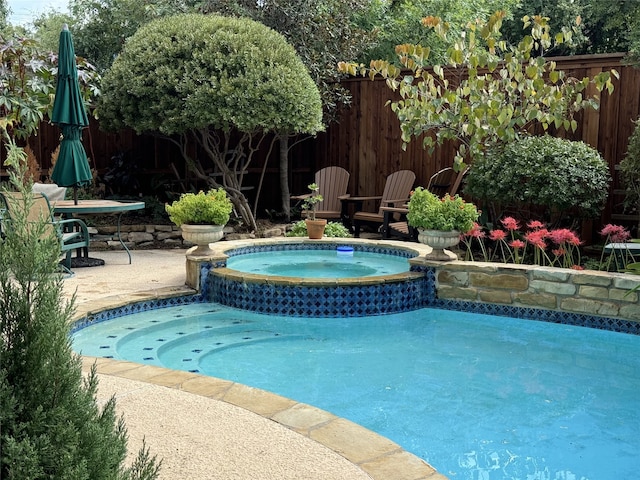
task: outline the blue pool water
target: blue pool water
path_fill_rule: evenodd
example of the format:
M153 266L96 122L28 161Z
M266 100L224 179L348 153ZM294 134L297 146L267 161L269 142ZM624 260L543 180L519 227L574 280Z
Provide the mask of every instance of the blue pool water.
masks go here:
M640 337L572 326L432 309L372 317L319 319L269 316L236 310L214 304L197 304L132 315L86 327L74 334L74 349L87 355L104 356L198 372L269 390L345 417L390 438L409 451L422 457L450 479L487 480L567 480L636 479L640 465Z
M338 252L335 248L326 250L314 249L271 251L267 254L263 252L249 253L230 257L227 261L227 267L241 272L258 274L308 278L342 278L376 276L406 272L410 269L408 259L401 256L362 251L348 253Z

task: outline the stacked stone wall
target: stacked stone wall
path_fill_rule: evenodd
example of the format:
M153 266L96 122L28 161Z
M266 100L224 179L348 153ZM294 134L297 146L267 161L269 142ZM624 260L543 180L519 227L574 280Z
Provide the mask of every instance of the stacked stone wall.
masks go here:
M183 241L180 229L172 225L120 225L120 235L122 240L129 249L160 248L186 248L192 246L190 243ZM95 227L89 227L91 238L90 248L94 250L109 250L122 249L122 245L118 239L117 230L117 226L97 226Z
M179 248L189 248L194 245L190 242L183 240L180 228L173 225L120 225L120 238L130 250L156 248L164 249ZM124 248L118 239L117 226L93 226L89 227L91 246L92 250L116 250ZM286 225L281 225L262 231L259 236L266 238L285 236ZM225 227L225 240L253 239L258 235L237 233L230 227Z
M437 296L442 299L470 301L509 305L517 307L531 307L640 321L640 290L630 291L640 284L640 277L634 275L593 271L585 271L525 265L511 265L487 263L475 263L457 261L448 263L428 262L429 266L435 267Z

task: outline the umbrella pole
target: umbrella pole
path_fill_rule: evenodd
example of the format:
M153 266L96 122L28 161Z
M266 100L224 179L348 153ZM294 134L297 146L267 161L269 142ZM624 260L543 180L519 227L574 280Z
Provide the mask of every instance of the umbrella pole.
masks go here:
M73 187L74 195L74 204L77 205L78 203L78 187L76 186Z

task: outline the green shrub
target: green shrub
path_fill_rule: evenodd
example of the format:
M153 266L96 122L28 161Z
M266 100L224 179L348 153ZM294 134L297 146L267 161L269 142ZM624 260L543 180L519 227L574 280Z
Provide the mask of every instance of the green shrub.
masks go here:
M199 174L204 171L224 172L224 185L221 177L207 176L208 187L225 187L239 215L251 230L257 228L252 208L242 189L254 155L265 136L276 135L314 134L324 129L322 121L322 100L316 84L293 48L282 35L260 23L244 18L234 18L215 15L187 14L160 18L143 26L129 38L103 79L99 106L100 122L103 128L113 130L129 127L140 133L152 132L177 143L187 165ZM196 148L199 155L191 155Z
M640 117L635 123L634 133L630 137L626 155L620 164L620 176L623 183L626 188L625 206L631 210L635 209L640 214Z
M453 198L447 194L442 199L422 187L417 187L411 196L408 206L407 222L417 228L432 230L449 231L456 230L462 233L469 231L478 218L479 214L474 204L466 202L456 194Z
M98 381L94 371L84 380L79 356L73 353L70 338L70 322L74 309L73 301L63 300L63 279L56 273L61 252L56 236L45 232L46 221L28 222L26 214L32 201L28 190L22 187L16 175L12 174L13 185L26 195L23 204L16 205L0 239L0 387L0 478L7 480L73 479L78 480L129 480L157 478L159 465L144 446L131 468L125 468L127 434L123 420L117 417L114 397L100 407L96 399Z
M342 223L336 222L328 222L325 228L324 237L342 238L351 237L351 233L349 231ZM300 220L294 224L289 232L287 232L286 236L291 237L304 237L308 236L306 224L304 220Z
M200 225L224 225L228 223L233 206L224 188L210 189L207 193L201 191L197 194L191 193L182 194L179 200L165 206L167 212L172 222L179 226L183 224Z
M492 151L474 161L468 174L465 193L475 198L489 202L497 206L511 206L521 210L542 207L546 210L547 221L557 219L570 210L576 217L593 218L599 216L607 196L610 177L607 165L598 151L584 143L546 136L530 137L512 142L501 149Z

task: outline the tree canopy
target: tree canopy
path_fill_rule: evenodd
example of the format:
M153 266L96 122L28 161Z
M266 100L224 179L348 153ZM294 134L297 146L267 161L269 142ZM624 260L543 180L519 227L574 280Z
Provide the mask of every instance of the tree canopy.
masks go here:
M446 51L446 44L439 39L437 35L421 26L420 21L423 17L432 16L441 18L449 23L453 29L460 31L458 27L473 19L487 20L492 13L498 10L509 12L518 5L520 0L485 0L480 2L462 0L372 0L368 10L358 16L358 21L364 30L373 30L377 31L377 37L368 50L359 57L349 57L366 63L372 59L381 59L391 61L396 60L395 49L396 45L407 43L429 45L431 52L431 59L436 62L441 62L445 59Z
M450 24L437 17L424 17L423 25L433 30L448 46L445 65L436 64L430 67L430 50L428 46L405 44L396 48L399 61L404 68L412 71L408 74L386 60L372 61L370 67L349 63L341 63L340 68L347 73L386 77L389 88L399 91L401 100L390 103L400 122L403 142L419 137L428 149L446 140L455 140L460 142L454 165L462 168L466 159L479 157L488 148L499 146L528 134L531 127L537 125L546 131L551 126L574 132L578 125L573 117L575 113L586 107L598 108L599 96L587 94L591 84L599 91L605 88L610 92L613 88L612 78L617 72L602 72L592 78L567 78L565 72L558 70L555 63L537 54L565 41L565 34L551 35L547 17L524 18L531 33L516 45L511 45L501 39L500 29L505 12L496 12L486 21L469 22L461 33L451 35Z
M181 149L186 156L186 145L190 140L198 143L223 175L221 182L205 175L203 165L194 165L195 169L215 187L224 186L246 223L255 228L255 219L240 188L256 142L267 134L315 133L323 129L321 99L317 88L292 46L287 43L283 36L261 24L250 20L209 15L185 14L155 20L139 29L129 40L104 77L99 111L103 127L114 129L129 127L139 132L158 133L168 137L179 136Z
M318 91L294 50L282 36L260 24L249 20L192 14L162 18L142 27L130 40L103 79L103 92L99 107L102 125L113 128L131 127L138 132L159 132L168 135L206 128L228 131L234 129L249 132L257 130L314 133L322 129Z

